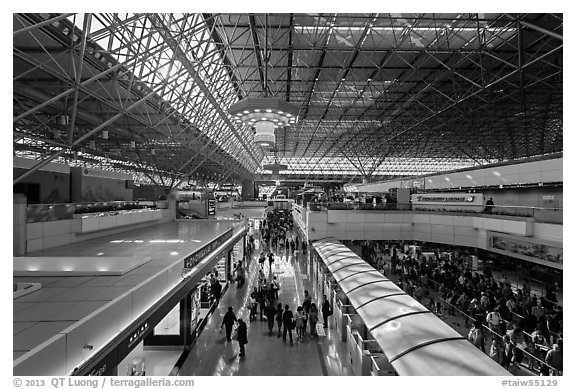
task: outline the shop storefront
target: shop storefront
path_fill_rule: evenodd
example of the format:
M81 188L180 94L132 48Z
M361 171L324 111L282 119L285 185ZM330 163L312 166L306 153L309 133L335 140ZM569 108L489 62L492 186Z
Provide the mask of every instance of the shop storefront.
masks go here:
M183 267L183 282L151 308L128 328L118 335L100 352L71 374L76 375L139 376L147 375L160 376L175 375L217 305L211 276L215 276L221 287L221 295L225 292L229 284L233 260L237 261L236 257L242 255L243 233L232 242L222 245L232 237L232 229L184 260ZM199 266L203 267L201 272L192 272L189 277L184 274L186 270L192 269L196 270Z

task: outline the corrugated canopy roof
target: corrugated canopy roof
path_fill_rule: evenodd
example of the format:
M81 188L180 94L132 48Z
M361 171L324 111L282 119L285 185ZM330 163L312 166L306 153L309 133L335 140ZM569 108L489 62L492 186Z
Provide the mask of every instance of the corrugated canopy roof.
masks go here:
M364 323L396 371L400 375L510 375L507 371L474 346L448 325L337 240L330 238L314 242L313 246Z

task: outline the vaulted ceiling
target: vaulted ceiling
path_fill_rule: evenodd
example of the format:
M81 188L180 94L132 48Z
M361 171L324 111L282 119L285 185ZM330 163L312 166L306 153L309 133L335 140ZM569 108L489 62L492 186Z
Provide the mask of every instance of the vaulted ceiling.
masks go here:
M562 152L563 14L329 14L14 14L13 59L13 153L37 159L40 164L55 161L129 171L144 181L163 183L170 177L176 182L199 177L225 181L271 178L261 165L278 162L289 166L282 175L285 180L346 182L422 174ZM252 142L253 130L232 120L227 108L243 98L261 96L265 91L300 108L297 125L277 130L274 150L261 149Z

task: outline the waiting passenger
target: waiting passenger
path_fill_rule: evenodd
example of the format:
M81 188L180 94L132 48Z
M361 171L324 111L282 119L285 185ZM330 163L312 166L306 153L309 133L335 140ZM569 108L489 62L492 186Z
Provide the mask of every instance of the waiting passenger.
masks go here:
M555 371L551 371L552 375L561 375L563 368L563 357L561 349L559 344L554 344L551 349L546 353L545 362L551 366Z
M504 363L504 350L501 341L499 337L494 336L490 348L489 353L488 355L496 362L501 365Z

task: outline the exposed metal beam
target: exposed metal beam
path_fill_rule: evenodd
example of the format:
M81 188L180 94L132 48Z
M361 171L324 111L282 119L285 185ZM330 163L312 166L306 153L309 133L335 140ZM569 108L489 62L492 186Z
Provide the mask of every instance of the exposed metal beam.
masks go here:
M292 79L293 53L292 46L293 48L293 35L294 19L294 15L290 14L289 32L288 37L289 42L288 59L287 79L286 92L286 101L290 102L290 96Z
M504 13L505 16L514 21L517 21L524 26L549 36L563 41L563 37L562 35L552 31L546 29L542 27L526 21L507 13Z
M93 135L98 133L119 119L126 113L120 112L86 133L71 144L70 145L70 149L79 144ZM21 175L17 177L13 180L13 185L14 185L21 181L53 160L65 153L68 149L61 149L61 150L45 158ZM128 112L144 103L152 97L156 95L157 90L154 90L124 110Z
M239 81L234 74L232 70L233 66L225 52L225 46L218 32L215 27L215 21L214 23L215 15L208 13L203 13L202 15L205 21L207 27L210 33L211 37L215 44L218 49L220 56L225 67L233 87L236 91L237 96L240 101L243 97L241 90L239 86Z
M80 83L84 61L84 55L85 53L87 36L90 30L92 14L88 13L84 17L79 56L78 57L78 64L75 68L74 83L73 90L74 88L74 94L72 104L72 112L68 132L68 138L69 144L73 144L73 133L75 129L78 106L78 102L80 87ZM74 61L74 57L71 51L71 60Z
M187 69L194 80L197 86L201 89L205 96L211 103L216 111L221 117L223 121L230 130L236 137L247 153L247 155L256 163L257 167L260 163L255 157L251 148L247 145L245 141L235 128L233 123L230 120L228 114L224 112L219 102L215 98L210 90L206 85L192 64L188 59L187 55L179 46L175 44L174 39L167 32L169 30L157 16L149 14L148 17L158 32L163 38L172 51L179 59L185 69Z
M254 14L249 14L249 22L250 28L253 44L254 50L254 54L256 57L258 66L258 70L260 78L262 89L262 93L265 94L267 93L266 87L266 83L263 66L261 54L261 50L257 33L255 18Z
M17 30L13 32L13 38L23 33L29 32L37 29L51 24L74 15L74 13L65 13L52 18L51 18L39 23L34 24L30 26ZM18 17L19 17L19 14L13 14Z

